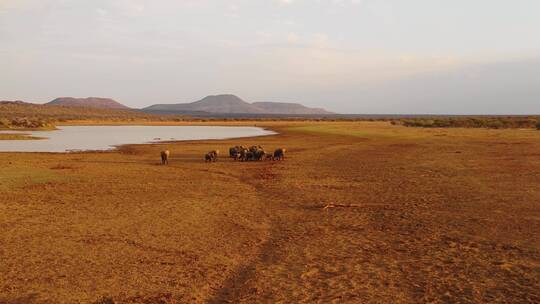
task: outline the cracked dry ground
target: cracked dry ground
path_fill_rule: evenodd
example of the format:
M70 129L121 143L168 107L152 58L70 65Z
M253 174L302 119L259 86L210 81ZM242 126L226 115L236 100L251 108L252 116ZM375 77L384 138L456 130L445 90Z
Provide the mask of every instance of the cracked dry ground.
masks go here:
M161 145L136 145L110 153L46 154L0 154L0 303L106 303L107 299L120 303L414 303L422 302L461 303L539 303L540 295L540 133L516 130L430 130L410 129L382 123L328 123L306 128L298 123L268 123L281 135L247 139L166 144L173 154L170 166L157 165ZM284 146L291 150L284 162L234 162L224 157L217 163L204 164L202 153L215 148L226 151L230 145L256 143L269 148Z

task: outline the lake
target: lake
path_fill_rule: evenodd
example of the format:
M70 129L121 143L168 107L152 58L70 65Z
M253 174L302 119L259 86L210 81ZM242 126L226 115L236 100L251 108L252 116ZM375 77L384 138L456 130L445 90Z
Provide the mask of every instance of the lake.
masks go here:
M61 126L58 130L48 131L0 131L0 133L22 133L38 137L43 137L47 139L33 140L0 140L0 152L62 152L92 150L110 150L120 145L133 144L153 143L167 141L198 140L223 139L249 137L269 135L276 133L257 127L234 127L212 126Z

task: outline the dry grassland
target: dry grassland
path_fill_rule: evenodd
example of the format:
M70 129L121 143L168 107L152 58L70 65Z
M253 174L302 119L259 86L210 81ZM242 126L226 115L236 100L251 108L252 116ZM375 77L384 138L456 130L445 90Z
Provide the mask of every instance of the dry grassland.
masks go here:
M275 303L540 303L540 132L532 130L416 129L382 123L316 123L268 122L264 124L280 135L246 139L127 146L116 152L59 154L39 153L0 153L0 303L118 303ZM216 163L204 163L202 154L214 148L226 151L234 144L259 144L270 150L279 146L289 148L285 162L235 162L223 157ZM159 150L171 149L171 165L159 166Z

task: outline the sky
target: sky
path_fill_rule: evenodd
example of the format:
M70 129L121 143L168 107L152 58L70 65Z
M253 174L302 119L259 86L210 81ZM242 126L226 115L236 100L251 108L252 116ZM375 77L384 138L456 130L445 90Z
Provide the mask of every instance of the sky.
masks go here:
M157 103L176 103L197 101L207 95L227 93L235 94L249 102L260 101L296 102L341 113L389 114L540 114L540 1L536 0L196 0L0 0L0 100L20 100L42 103L61 96L84 97L109 97L132 107L142 107Z

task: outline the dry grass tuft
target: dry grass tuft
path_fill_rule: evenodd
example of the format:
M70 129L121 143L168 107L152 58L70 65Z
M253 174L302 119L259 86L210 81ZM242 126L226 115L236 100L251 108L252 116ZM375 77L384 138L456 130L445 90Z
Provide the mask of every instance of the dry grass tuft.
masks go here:
M58 164L52 167L49 168L52 170L63 170L74 169L75 167L67 165Z

